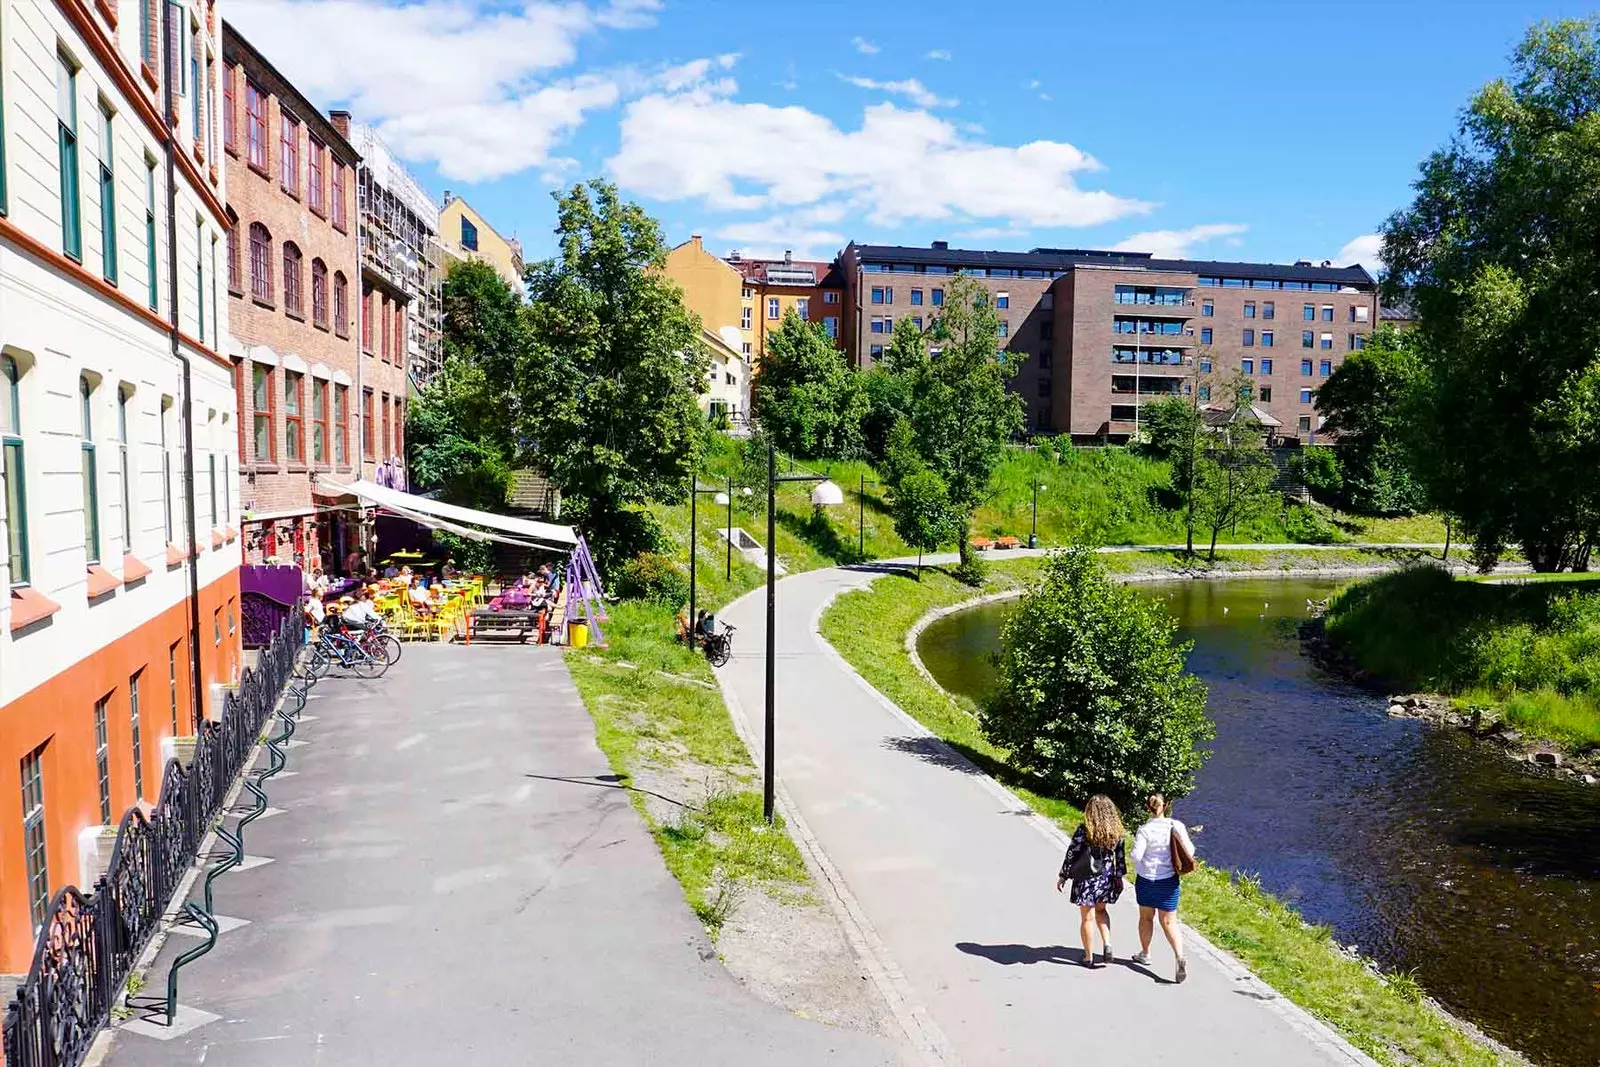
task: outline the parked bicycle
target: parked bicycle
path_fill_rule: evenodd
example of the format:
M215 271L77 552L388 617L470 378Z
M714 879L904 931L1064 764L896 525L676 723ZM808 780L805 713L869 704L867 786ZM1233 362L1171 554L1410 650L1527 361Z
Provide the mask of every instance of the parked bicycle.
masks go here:
M360 631L335 631L325 627L316 643L312 645L308 660L308 669L314 678L323 678L337 665L363 678L380 678L387 670L391 662L386 656L386 644L374 653L358 638L367 636Z
M707 657L714 667L723 667L731 657L735 627L724 623L719 623L716 632L705 635L702 639Z

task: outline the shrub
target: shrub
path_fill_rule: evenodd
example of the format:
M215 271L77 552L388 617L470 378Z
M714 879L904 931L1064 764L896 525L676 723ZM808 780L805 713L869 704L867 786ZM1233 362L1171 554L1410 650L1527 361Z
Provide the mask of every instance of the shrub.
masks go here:
M1334 539L1334 528L1317 508L1291 502L1284 507L1282 518L1283 529L1287 540L1295 543L1316 544L1331 543Z
M949 571L950 575L958 581L971 587L978 588L984 584L987 572L987 565L975 552L969 551L966 561L958 561Z
M1339 457L1333 449L1322 446L1308 446L1301 449L1293 461L1294 469L1300 480L1318 500L1330 504L1338 503L1342 498L1344 479Z
M675 609L687 601L689 593L688 576L678 564L667 556L652 552L644 552L628 561L621 569L615 585L616 594L625 599L649 600Z
M987 738L1008 751L1013 765L1040 778L1046 788L1075 801L1102 790L1128 808L1154 790L1178 797L1188 792L1205 755L1196 744L1215 735L1205 711L1205 684L1183 670L1189 645L1175 640L1176 622L1162 606L1109 579L1102 565L1084 548L1076 548L1048 560L1041 583L1025 597L1003 630L996 689L980 712L980 723Z

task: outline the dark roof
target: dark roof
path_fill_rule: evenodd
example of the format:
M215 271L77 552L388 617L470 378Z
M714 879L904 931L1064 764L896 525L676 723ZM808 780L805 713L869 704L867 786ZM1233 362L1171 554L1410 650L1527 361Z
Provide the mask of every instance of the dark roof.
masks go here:
M1402 297L1380 305L1379 314L1380 321L1412 322L1417 320L1418 316L1408 298Z
M884 245L855 245L856 255L862 261L957 267L965 266L1003 269L1068 270L1083 266L1140 270L1182 272L1221 277L1240 277L1273 280L1319 282L1362 287L1375 286L1375 280L1359 265L1341 267L1154 258L1150 253L1101 250L1038 248L1025 252L995 251Z
M316 138L329 148L334 156L354 167L362 158L317 106L310 101L258 50L240 33L233 22L223 19L223 48L225 61L244 63L247 72L261 82L269 93L282 99L287 95L290 99L293 116L314 130Z

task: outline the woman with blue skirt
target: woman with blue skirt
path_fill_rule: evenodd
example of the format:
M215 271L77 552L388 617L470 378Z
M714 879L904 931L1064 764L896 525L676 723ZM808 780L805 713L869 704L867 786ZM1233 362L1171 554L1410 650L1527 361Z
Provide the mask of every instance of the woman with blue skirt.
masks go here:
M1139 923L1140 952L1132 958L1132 962L1147 966L1154 925L1157 918L1176 959L1175 982L1181 983L1187 978L1187 966L1183 951L1181 929L1177 915L1181 891L1180 874L1192 869L1194 850L1187 828L1182 822L1170 817L1170 807L1162 794L1150 794L1145 803L1150 817L1138 830L1134 841L1133 857L1136 876L1135 891L1140 914ZM1175 842L1182 851L1176 862L1173 854Z

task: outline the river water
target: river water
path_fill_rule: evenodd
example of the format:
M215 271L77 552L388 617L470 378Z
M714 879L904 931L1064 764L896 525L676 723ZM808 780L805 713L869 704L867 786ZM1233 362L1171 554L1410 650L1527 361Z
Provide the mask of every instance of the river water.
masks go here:
M1343 583L1329 580L1270 579L1160 584L1140 587L1140 593L1165 601L1194 647L1187 666L1206 682L1217 735L1193 793L1178 805L1181 818L1204 827L1196 848L1212 864L1260 874L1264 887L1388 968L1413 971L1431 995L1490 1034L1548 1067L1593 1067L1600 1062L1600 789L1545 777L1458 733L1386 717L1384 700L1328 677L1301 654L1295 629L1312 599L1322 599ZM947 689L979 698L994 681L990 658L1012 605L1000 602L949 616L927 627L917 646L926 666Z

